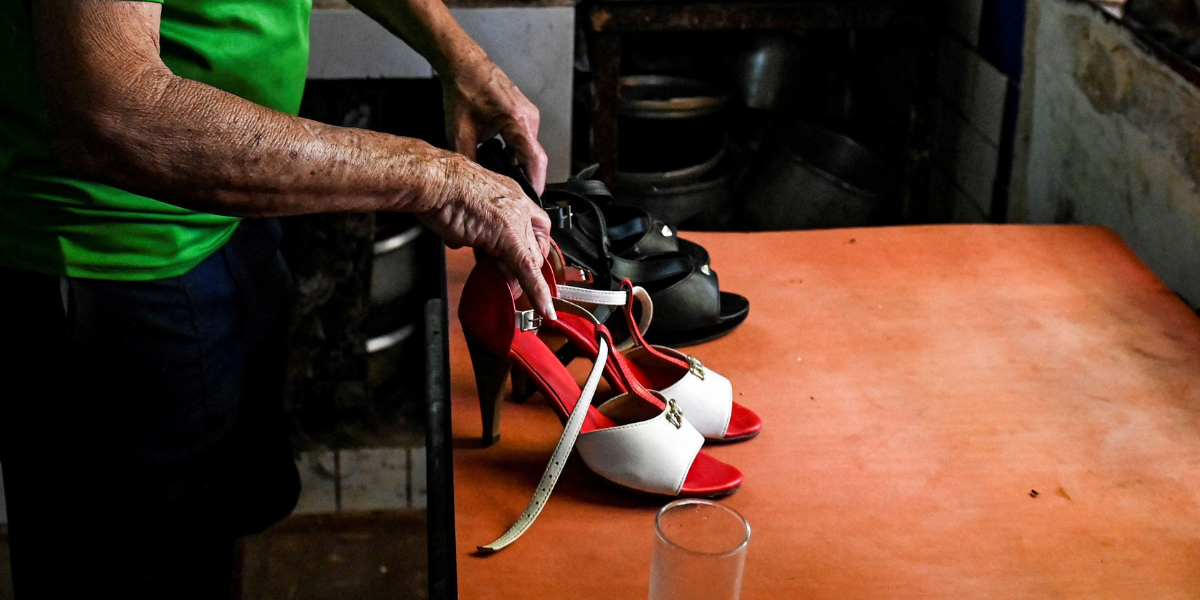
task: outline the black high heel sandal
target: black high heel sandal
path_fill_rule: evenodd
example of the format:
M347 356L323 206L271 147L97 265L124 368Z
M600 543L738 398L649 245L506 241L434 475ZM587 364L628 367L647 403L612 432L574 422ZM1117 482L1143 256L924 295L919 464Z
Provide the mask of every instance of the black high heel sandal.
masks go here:
M621 281L627 279L647 290L655 306L654 326L645 336L651 343L676 347L683 347L709 341L727 334L744 322L749 312L749 302L744 296L720 290L717 273L711 268L707 251L697 244L679 238L671 228L638 208L616 204L604 183L594 179L595 167L586 169L566 182L548 185L540 198L533 189L523 169L499 140L491 140L479 148L476 156L481 165L513 179L551 215L553 238L569 261L579 268L566 283L608 290L618 290ZM596 316L600 322L607 323L614 310L602 306ZM574 356L559 356L568 363Z

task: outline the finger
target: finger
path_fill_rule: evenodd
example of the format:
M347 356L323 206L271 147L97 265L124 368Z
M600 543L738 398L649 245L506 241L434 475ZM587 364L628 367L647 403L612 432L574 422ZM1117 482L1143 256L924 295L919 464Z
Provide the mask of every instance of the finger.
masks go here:
M531 220L526 222L524 230L524 235L526 242L526 246L530 252L536 254L543 259L543 267L544 261L547 257L547 253L543 249L543 241L536 232Z
M502 134L505 142L513 148L520 163L525 166L531 184L539 195L544 191L547 173L548 157L536 138L536 124L531 128L527 127L511 129Z
M544 257L549 257L550 253L552 250L552 244L550 235L547 233L540 232L535 229L534 234L535 242L537 251Z
M551 222L549 217L544 210L536 206L531 210L530 217L530 223L533 235L537 241L537 247L542 256L548 256L551 250Z
M520 282L518 280L511 269L503 262L498 262L499 269L505 277L511 294L514 299L520 298L523 293Z
M544 258L525 248L523 248L516 252L509 264L528 300L535 310L547 320L557 320L556 313L553 306L552 297L549 286L542 275L541 270Z
M537 233L533 223L533 215L546 213L535 206L536 212L532 213L529 218L525 220L522 233L525 241L525 248L529 253L534 254L539 258L538 273L544 281L546 279L542 276L549 247L548 241L542 239ZM543 243L547 244L544 251L543 248Z
M456 132L454 140L454 144L456 151L462 154L472 161L476 160L476 151L478 143L474 129L468 125L460 123L456 128Z

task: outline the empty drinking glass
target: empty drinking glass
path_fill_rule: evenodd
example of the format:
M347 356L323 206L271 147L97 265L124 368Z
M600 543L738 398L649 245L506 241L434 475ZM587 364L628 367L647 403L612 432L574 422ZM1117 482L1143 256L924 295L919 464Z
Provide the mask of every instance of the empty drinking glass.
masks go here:
M750 525L737 511L710 501L695 499L684 499L669 503L660 510L656 518L656 539L651 568L649 600L737 600L740 594L746 551L750 535Z

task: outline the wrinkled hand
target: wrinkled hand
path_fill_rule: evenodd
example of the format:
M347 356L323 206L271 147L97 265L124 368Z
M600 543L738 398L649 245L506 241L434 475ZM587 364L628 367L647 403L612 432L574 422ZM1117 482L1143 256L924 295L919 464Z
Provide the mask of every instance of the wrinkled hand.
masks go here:
M447 137L456 150L469 158L474 159L477 146L499 134L508 146L513 148L520 163L525 166L531 183L539 195L543 192L546 180L547 155L537 140L540 118L538 110L493 62L481 55L466 66L459 66L448 76L442 78Z
M538 313L550 320L556 319L549 286L541 274L543 262L550 249L550 221L544 210L526 196L518 184L510 178L496 174L459 155L446 159L449 171L445 180L459 182L453 189L446 191L443 200L437 207L417 214L419 220L438 235L452 248L467 246L479 249L498 258L505 269L515 298L522 289Z

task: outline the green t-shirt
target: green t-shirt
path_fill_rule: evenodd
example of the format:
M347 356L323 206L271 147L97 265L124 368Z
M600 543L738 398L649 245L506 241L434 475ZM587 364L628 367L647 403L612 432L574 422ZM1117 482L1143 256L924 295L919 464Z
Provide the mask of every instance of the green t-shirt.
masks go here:
M87 278L142 280L170 277L185 273L228 241L239 219L197 212L65 174L51 155L47 119L38 87L31 27L30 0L0 0L0 267ZM304 87L308 56L308 32L312 0L164 0L161 21L161 58L176 75L202 82L267 107L295 115Z

